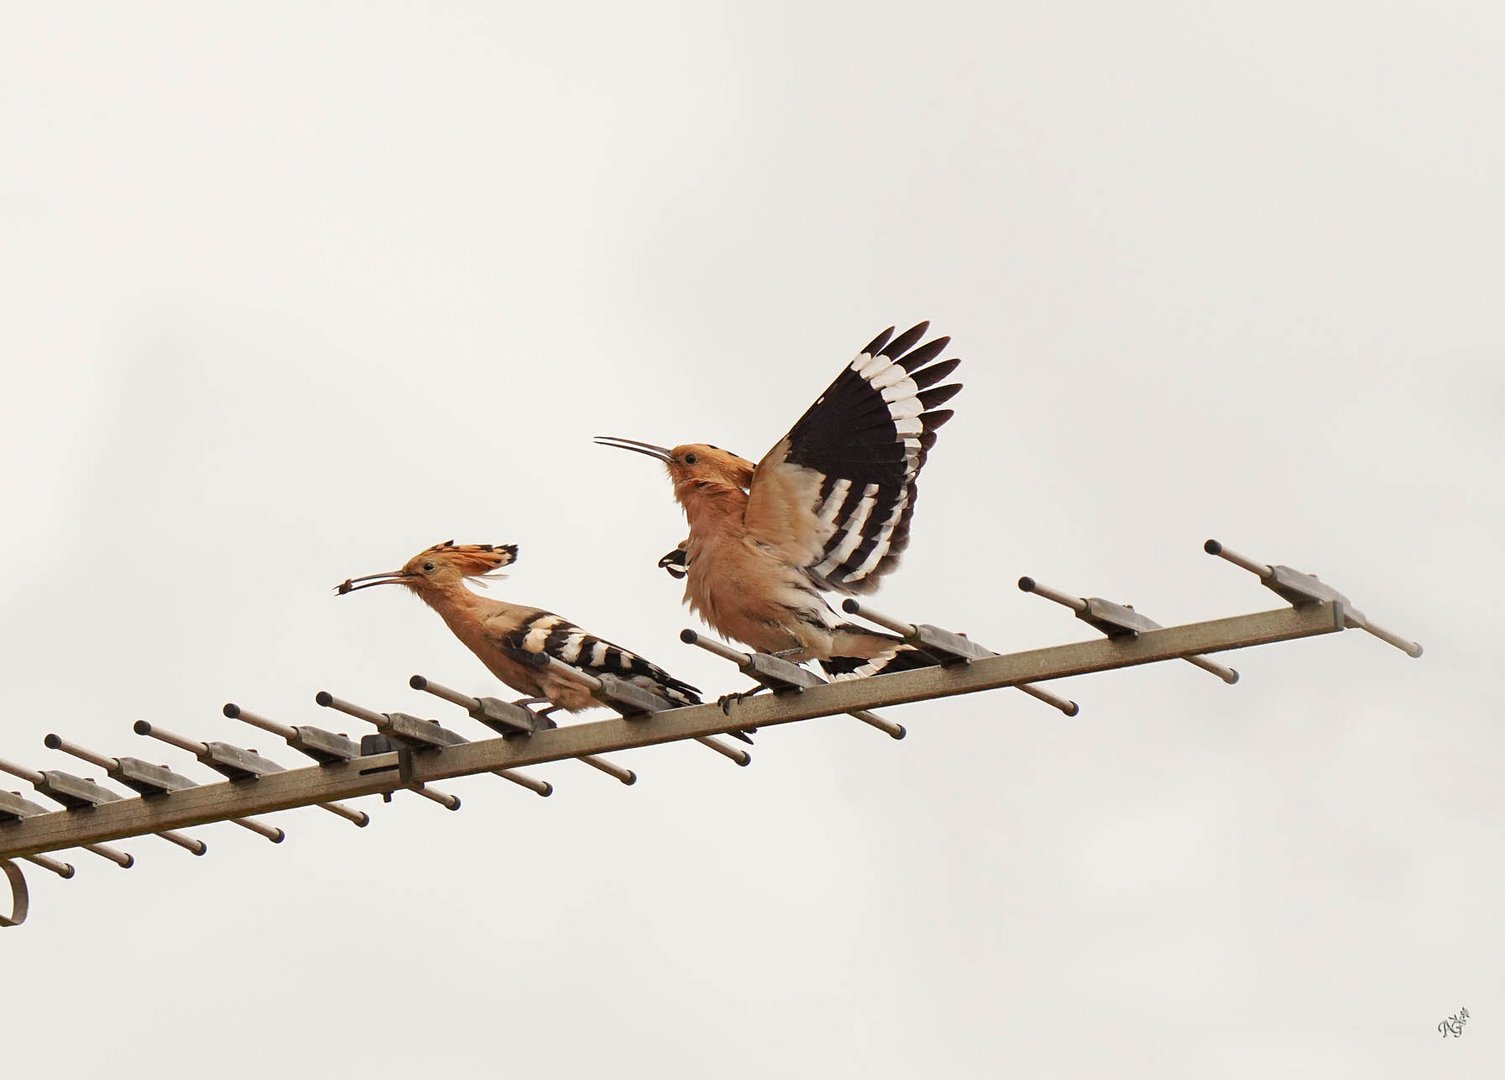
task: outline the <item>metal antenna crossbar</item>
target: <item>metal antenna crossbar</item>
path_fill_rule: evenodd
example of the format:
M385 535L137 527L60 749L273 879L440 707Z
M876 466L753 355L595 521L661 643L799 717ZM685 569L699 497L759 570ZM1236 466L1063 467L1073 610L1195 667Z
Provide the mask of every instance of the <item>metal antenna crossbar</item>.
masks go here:
M745 653L690 629L681 630L681 641L698 647L734 664L744 673L775 693L796 693L810 686L824 685L826 681L807 669L782 658L762 653ZM885 719L870 711L858 709L847 714L897 739L905 738L906 729L901 725ZM740 698L750 697L753 692L749 692Z
M854 614L900 635L904 640L945 665L965 664L977 659L999 654L961 635L929 624L913 624L884 614L851 598L843 600L842 609L849 614ZM1070 718L1076 716L1080 710L1076 702L1062 698L1029 684L1021 684L1015 688L1057 709Z
M400 745L399 762L405 761L407 755L414 751L424 751L467 743L465 737L441 726L435 721L427 720L401 712L379 713L337 698L325 691L320 691L315 698L318 705L342 712L371 724L392 742ZM553 793L553 786L547 782L511 770L495 769L488 772L546 798Z
M71 755L101 768L114 780L144 796L164 795L170 792L196 786L196 782L173 772L165 766L154 765L133 757L116 758L92 752L55 734L48 734L44 739L44 746ZM266 838L274 843L281 843L286 836L282 829L243 818L228 818L231 822Z
M1204 550L1255 574L1265 586L1296 606L1324 602L1335 601L1343 604L1346 627L1360 629L1418 659L1424 651L1421 645L1372 623L1337 590L1318 579L1315 574L1302 573L1283 565L1268 565L1260 563L1227 548L1214 538L1204 543Z
M1096 597L1076 597L1040 584L1030 577L1019 578L1018 588L1027 593L1034 593L1072 610L1077 617L1111 638L1136 635L1145 630L1161 629L1161 625L1134 610L1132 605L1121 605ZM1201 656L1188 656L1181 658L1232 685L1239 680L1238 672Z
M53 813L44 807L23 797L19 793L0 791L0 825L20 821L33 816ZM125 869L131 868L134 864L134 856L99 843L78 843L82 849L106 859ZM0 770L27 780L42 774L7 761L0 761ZM46 850L55 850L71 846L67 844L57 844ZM23 857L36 853L19 853ZM145 833L152 830L138 830Z
M36 790L69 810L90 810L110 802L121 801L124 797L101 786L93 780L56 770L37 771L0 759L0 770L30 782ZM162 830L152 834L198 856L205 854L208 848L203 842L174 831Z
M529 654L534 666L571 678L587 688L603 703L616 710L626 719L651 717L659 713L673 709L672 703L645 689L611 675L593 676L544 653ZM708 734L693 736L694 741L741 766L748 766L752 759L748 752L724 744Z
M350 821L367 817L334 801L411 789L453 809L460 801L427 786L454 777L501 772L535 789L546 784L512 771L522 767L575 759L590 761L599 755L688 740L704 741L730 730L766 729L819 717L852 714L869 723L903 729L871 713L874 709L1171 660L1191 660L1229 682L1230 670L1206 658L1208 654L1359 628L1416 656L1421 646L1372 624L1337 591L1312 576L1255 562L1209 541L1208 550L1254 573L1292 606L1191 624L1157 627L1129 608L1067 595L1035 584L1033 590L1064 604L1107 635L1100 639L997 655L959 635L898 621L863 608L860 613L891 628L942 661L938 665L828 683L779 658L745 654L695 635L695 644L737 664L776 692L739 701L732 721L717 702L676 708L629 683L590 675L559 664L554 672L582 682L621 716L558 727L539 717L519 716L503 703L465 695L415 676L410 686L451 702L502 734L476 742L406 713L377 713L321 693L319 703L361 718L382 733L355 741L318 728L286 725L229 704L224 715L276 735L313 761L305 767L287 770L251 751L223 744L186 739L141 721L136 730L189 751L227 779L202 785L139 759L105 757L52 735L46 745L90 762L139 795L124 798L89 780L0 761L0 770L26 779L65 808L51 811L17 794L0 791L0 875L13 893L8 916L0 903L0 927L23 923L31 903L21 861L69 879L75 868L48 855L78 846L126 868L134 859L106 842L229 820L265 834L282 835L252 816L319 804ZM727 757L746 753L727 746Z
M490 697L475 698L432 681L421 675L414 674L409 680L409 685L414 689L425 692L465 709L471 717L504 737L514 737L557 727L555 722L525 707ZM638 779L635 772L595 756L583 755L576 759L630 787Z
M284 767L252 750L239 748L223 742L202 742L186 738L141 720L133 724L133 730L139 735L151 737L192 754L203 763L233 781L249 781L286 771ZM369 824L369 816L362 811L357 811L336 802L316 802L317 806L360 827Z

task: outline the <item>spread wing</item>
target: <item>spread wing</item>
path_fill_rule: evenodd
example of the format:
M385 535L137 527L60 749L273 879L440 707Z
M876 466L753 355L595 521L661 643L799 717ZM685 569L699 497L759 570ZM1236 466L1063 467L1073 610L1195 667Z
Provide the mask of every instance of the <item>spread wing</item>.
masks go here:
M930 325L924 321L895 338L891 327L863 349L774 448L759 462L750 489L746 520L749 533L807 572L817 586L847 593L870 593L896 564L908 543L918 476L936 439L935 431L953 415L950 410L937 408L962 389L960 383L941 383L960 364L957 358L934 362L950 342L944 336L915 347Z

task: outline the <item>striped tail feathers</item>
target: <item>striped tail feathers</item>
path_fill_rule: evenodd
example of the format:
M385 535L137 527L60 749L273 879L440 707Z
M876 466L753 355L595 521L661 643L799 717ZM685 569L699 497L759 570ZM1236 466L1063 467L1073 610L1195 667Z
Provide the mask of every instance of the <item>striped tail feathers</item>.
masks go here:
M690 706L702 704L698 688L672 675L643 657L583 631L572 623L548 612L538 612L521 627L505 636L503 647L515 652L534 654L542 652L595 676L609 674L661 695L675 706ZM755 729L726 732L731 736L748 744L754 743L749 733Z
M703 704L698 688L679 679L643 658L624 650L618 650L624 659L620 669L608 672L658 694L677 706L690 706ZM757 729L726 731L730 736L750 745L754 743L750 733ZM600 674L587 666L586 670L594 674Z
M639 658L635 658L638 662L634 667L634 674L627 677L630 681L660 694L676 705L685 706L697 705L702 703L698 688L678 679L661 669Z
M838 633L848 636L845 643L838 642L837 649L850 649L867 655L837 655L818 661L832 682L937 666L939 660L896 637L872 631L854 624L843 624L835 628Z
M939 661L910 645L899 645L872 658L836 657L819 661L822 667L833 682L935 666Z
M868 593L877 588L880 578L895 568L908 543L918 475L936 441L936 432L954 413L939 407L961 390L961 384L944 382L961 361L953 359L935 362L950 342L945 336L915 347L929 328L924 321L895 338L891 327L869 343L829 386L784 438L759 464L751 489L747 520L755 532L764 521L773 532L779 523L799 522L798 552L812 580L821 587L847 593ZM778 506L779 502L798 502L798 506Z

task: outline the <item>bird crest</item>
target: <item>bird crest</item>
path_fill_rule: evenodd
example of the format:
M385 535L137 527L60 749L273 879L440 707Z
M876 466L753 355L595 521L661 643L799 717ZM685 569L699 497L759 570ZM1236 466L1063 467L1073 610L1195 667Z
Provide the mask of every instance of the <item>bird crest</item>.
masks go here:
M458 545L452 540L430 546L420 556L439 555L465 578L478 578L492 575L501 569L515 562L518 548L515 544L494 545L490 544L474 544Z

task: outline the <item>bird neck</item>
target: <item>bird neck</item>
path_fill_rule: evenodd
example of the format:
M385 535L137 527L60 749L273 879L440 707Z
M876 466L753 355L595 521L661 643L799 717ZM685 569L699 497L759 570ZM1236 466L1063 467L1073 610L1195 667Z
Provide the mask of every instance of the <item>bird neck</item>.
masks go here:
M478 609L486 600L467 588L459 581L448 584L428 586L418 591L421 599L438 613L451 626L473 621L480 615Z
M744 517L749 495L739 487L721 481L699 478L682 481L675 486L675 494L685 513L687 520L694 526L708 519L741 521Z

